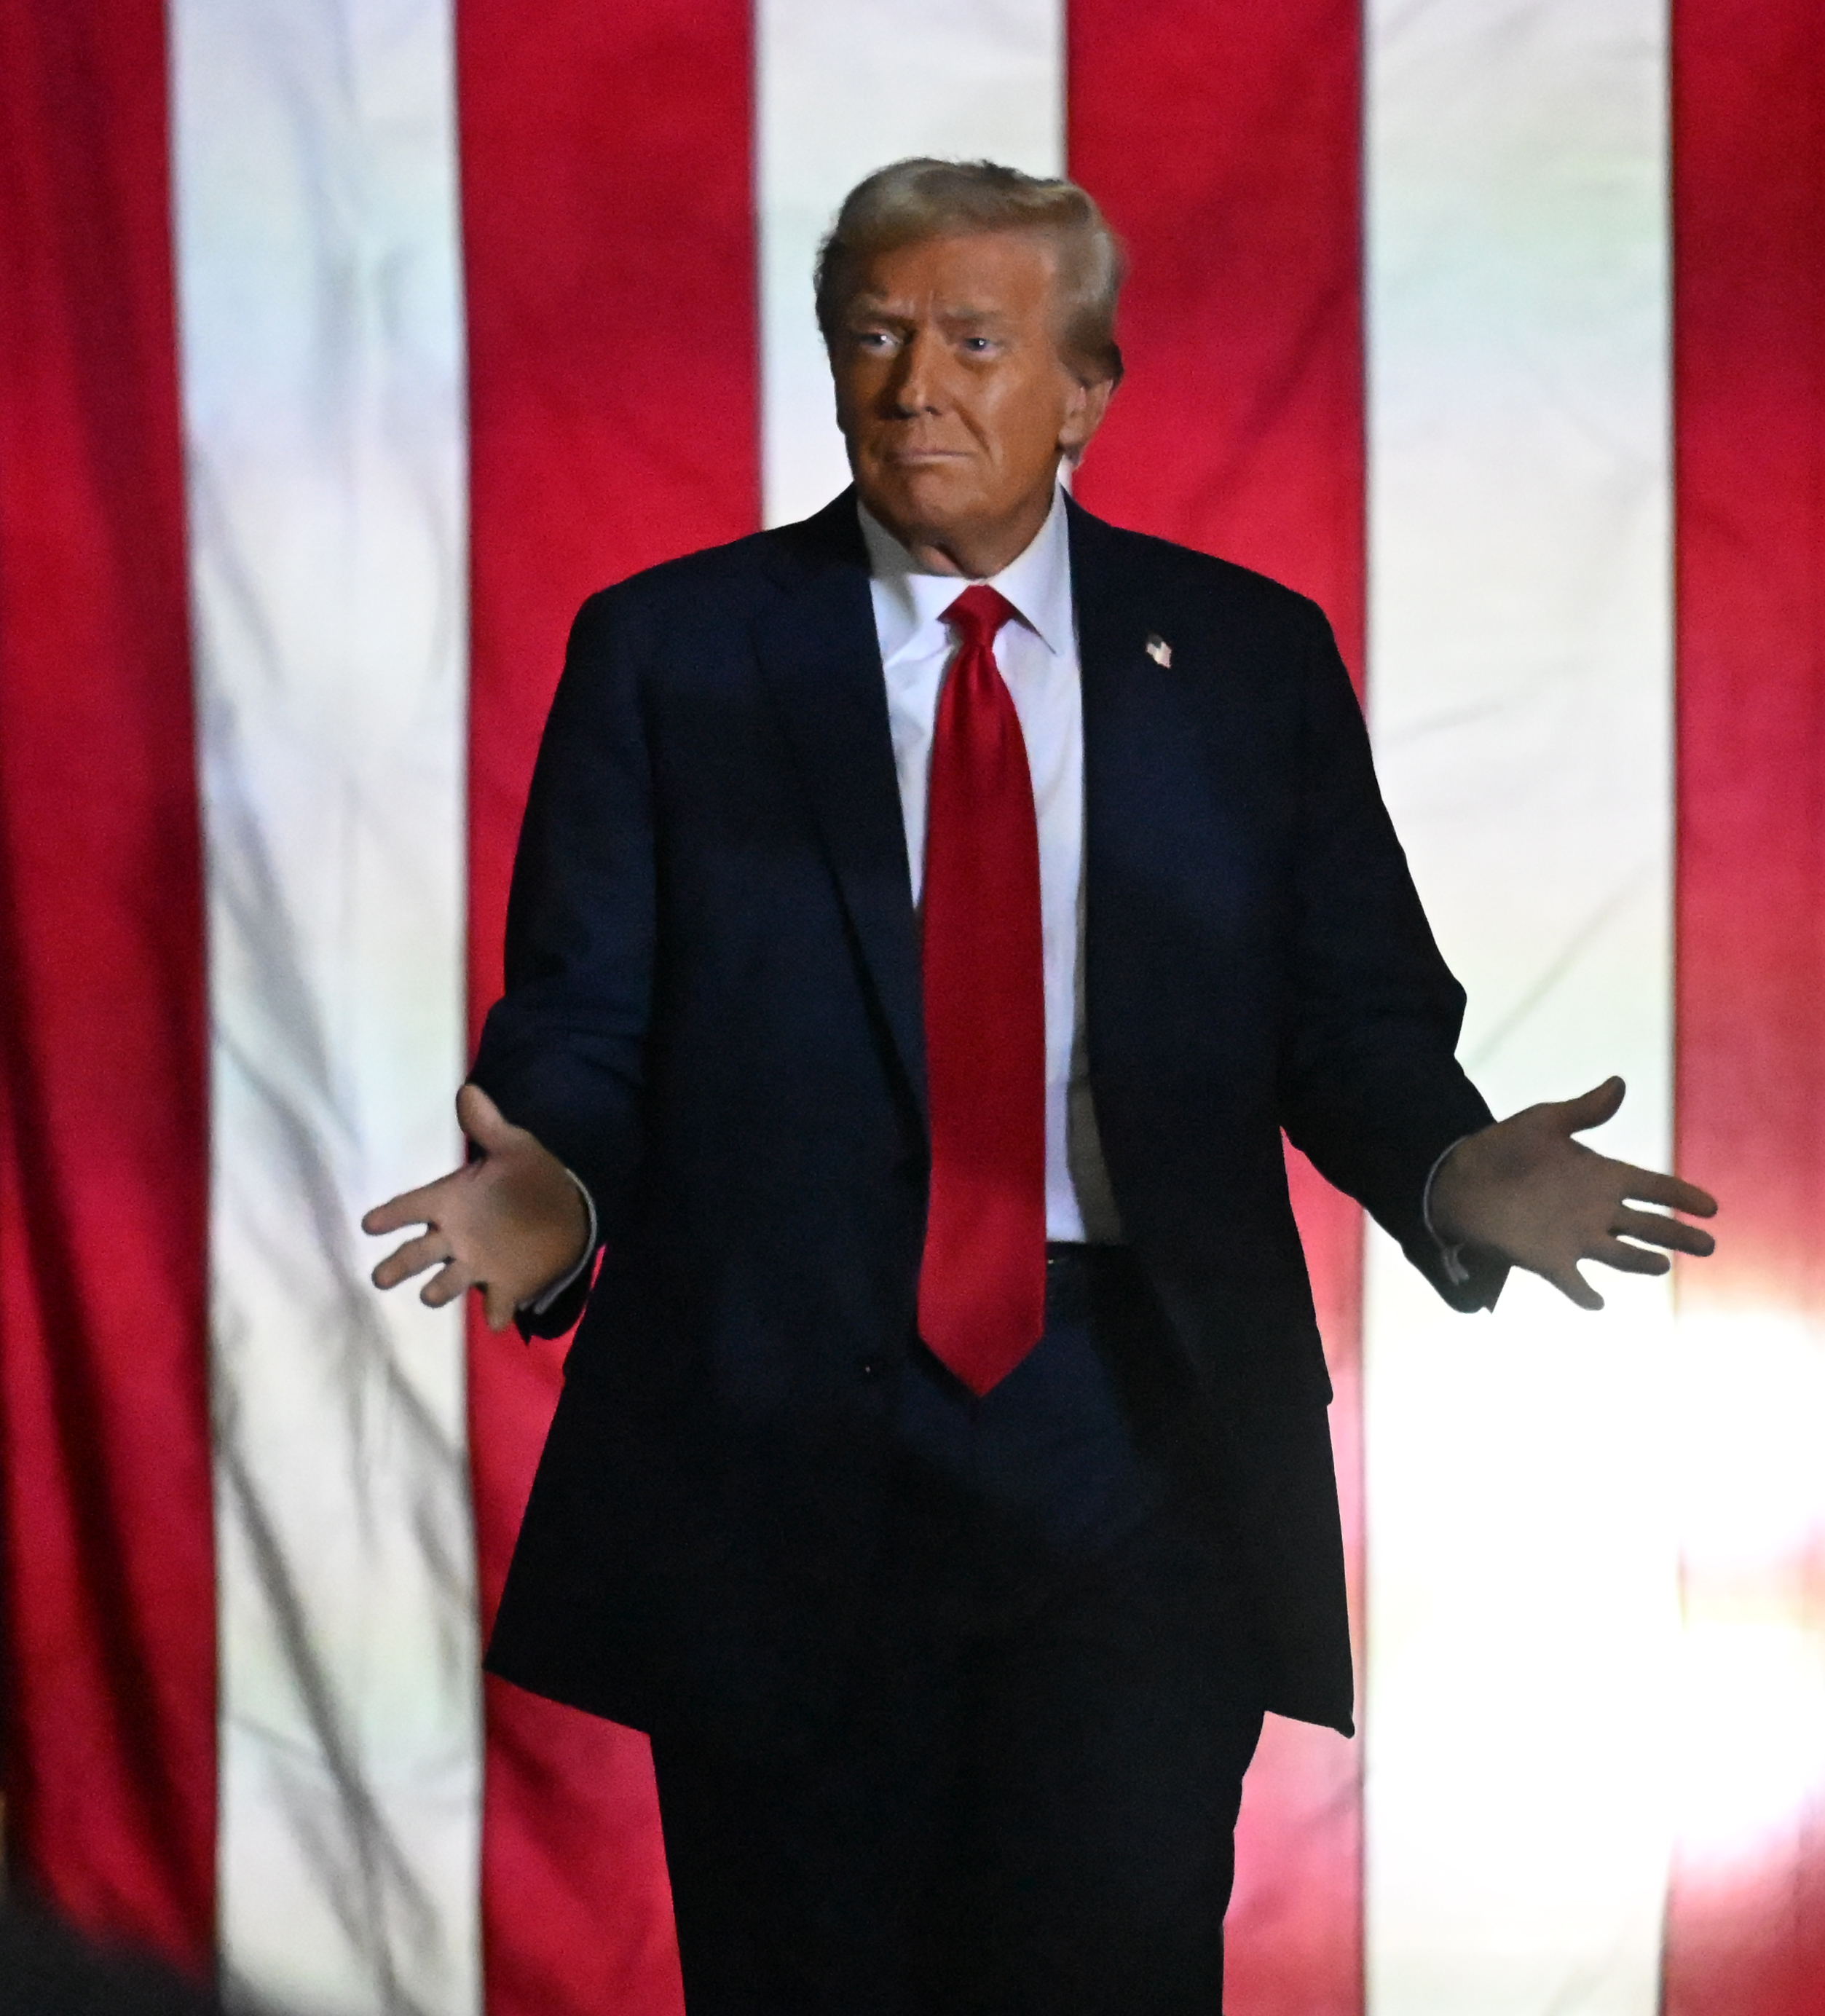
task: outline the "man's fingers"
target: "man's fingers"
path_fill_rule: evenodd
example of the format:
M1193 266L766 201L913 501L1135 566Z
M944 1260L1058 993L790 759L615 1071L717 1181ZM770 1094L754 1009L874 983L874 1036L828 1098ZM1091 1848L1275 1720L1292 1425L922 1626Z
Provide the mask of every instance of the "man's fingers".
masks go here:
M477 1285L471 1269L452 1258L421 1289L419 1300L428 1307L440 1308L459 1299L471 1287Z
M472 1181L476 1165L468 1164L426 1185L398 1195L369 1210L361 1220L362 1230L371 1236L380 1236L415 1225L435 1226L445 1217L457 1193L455 1186ZM489 1154L511 1146L520 1132L506 1121L488 1096L473 1084L466 1084L457 1094L457 1114L465 1135Z
M431 1266L452 1258L448 1237L434 1228L394 1250L374 1268L371 1277L375 1287L387 1291Z
M374 1269L372 1278L377 1287L387 1290L432 1266L439 1269L420 1291L420 1300L429 1307L441 1308L458 1300L473 1287L481 1291L485 1317L492 1330L499 1330L512 1320L516 1306L511 1292L477 1280L473 1270L452 1255L448 1240L435 1228L398 1249Z
M1618 1213L1610 1230L1614 1234L1700 1257L1708 1256L1715 1249L1715 1240L1702 1229L1661 1214L1624 1209Z
M477 1084L466 1082L458 1092L455 1113L464 1135L488 1154L499 1153L509 1147L524 1132L507 1121L490 1096Z
M1604 1306L1604 1298L1584 1277L1576 1266L1554 1270L1541 1269L1546 1279L1580 1308L1593 1312L1602 1309Z
M1625 1185L1622 1194L1628 1199L1657 1204L1695 1216L1708 1218L1717 1214L1717 1201L1710 1193L1677 1176L1624 1165L1617 1165Z
M371 1236L379 1236L416 1225L436 1222L450 1193L446 1186L458 1179L463 1172L455 1171L432 1183L397 1196L369 1210L361 1220L362 1230Z
M1432 1201L1442 1234L1474 1240L1540 1274L1581 1309L1600 1310L1604 1300L1577 1269L1578 1260L1593 1260L1632 1274L1661 1275L1670 1268L1669 1252L1703 1258L1715 1247L1710 1233L1672 1214L1708 1219L1718 1208L1710 1194L1681 1179L1606 1157L1573 1137L1611 1118L1623 1103L1626 1087L1620 1077L1611 1077L1574 1099L1530 1107L1465 1141L1439 1169Z
M1613 1076L1585 1093L1571 1100L1557 1103L1556 1111L1560 1124L1568 1132L1580 1132L1604 1125L1618 1111L1625 1095L1625 1082L1619 1076Z
M1669 1271L1672 1263L1665 1254L1630 1244L1621 1239L1611 1237L1596 1243L1586 1257L1622 1272L1640 1275L1661 1276Z

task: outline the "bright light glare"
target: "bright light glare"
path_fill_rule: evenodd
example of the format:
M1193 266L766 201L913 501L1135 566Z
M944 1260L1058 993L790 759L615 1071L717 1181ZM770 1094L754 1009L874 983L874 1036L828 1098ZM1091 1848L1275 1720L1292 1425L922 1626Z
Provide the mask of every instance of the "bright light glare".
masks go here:
M1825 1337L1798 1316L1784 1310L1748 1309L1682 1315L1677 1327L1676 1463L1684 1558L1688 1568L1707 1576L1756 1575L1795 1561L1825 1529Z
M1759 1859L1771 1834L1784 1831L1825 1788L1825 1629L1791 1620L1694 1621L1686 1632L1682 1658L1681 1731L1676 1763L1683 1854L1690 1860L1728 1863Z
M1803 1810L1825 1795L1825 1614L1811 1568L1825 1532L1825 1334L1791 1311L1750 1308L1683 1314L1678 1326L1675 1411L1684 1595L1676 1773L1683 1857L1715 1864L1739 1864L1764 1858Z

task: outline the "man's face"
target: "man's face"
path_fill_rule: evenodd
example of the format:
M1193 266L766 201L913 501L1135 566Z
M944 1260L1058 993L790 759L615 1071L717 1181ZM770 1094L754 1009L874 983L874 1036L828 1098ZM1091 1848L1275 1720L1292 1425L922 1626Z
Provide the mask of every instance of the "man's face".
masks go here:
M880 254L867 265L832 347L838 418L862 501L909 545L939 548L977 574L1006 565L1036 532L1048 509L1060 455L1087 443L1106 406L1110 386L1083 384L1058 354L1054 314L1055 254L1044 239L1016 232L936 238Z

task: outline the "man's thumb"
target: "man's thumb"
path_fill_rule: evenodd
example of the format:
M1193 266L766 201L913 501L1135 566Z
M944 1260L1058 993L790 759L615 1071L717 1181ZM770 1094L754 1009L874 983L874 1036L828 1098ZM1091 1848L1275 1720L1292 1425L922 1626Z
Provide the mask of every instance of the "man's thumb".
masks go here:
M509 1146L515 1131L488 1094L477 1084L466 1082L456 1096L456 1114L464 1136L487 1153L498 1152Z
M1625 1082L1619 1076L1612 1076L1584 1094L1562 1103L1560 1109L1563 1123L1569 1132L1577 1132L1601 1125L1612 1118L1622 1106L1625 1093Z

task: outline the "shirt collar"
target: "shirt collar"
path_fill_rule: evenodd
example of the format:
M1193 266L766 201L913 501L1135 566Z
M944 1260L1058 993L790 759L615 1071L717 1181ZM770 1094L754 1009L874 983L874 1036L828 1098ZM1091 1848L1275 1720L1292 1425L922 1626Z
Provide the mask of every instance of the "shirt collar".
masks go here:
M884 663L890 663L914 649L930 648L932 629L942 628L942 614L966 585L956 577L921 572L910 552L858 500L858 511L877 592L874 599ZM1067 520L1061 491L1056 488L1048 517L1028 547L987 584L999 592L1055 657L1067 648L1073 628Z

